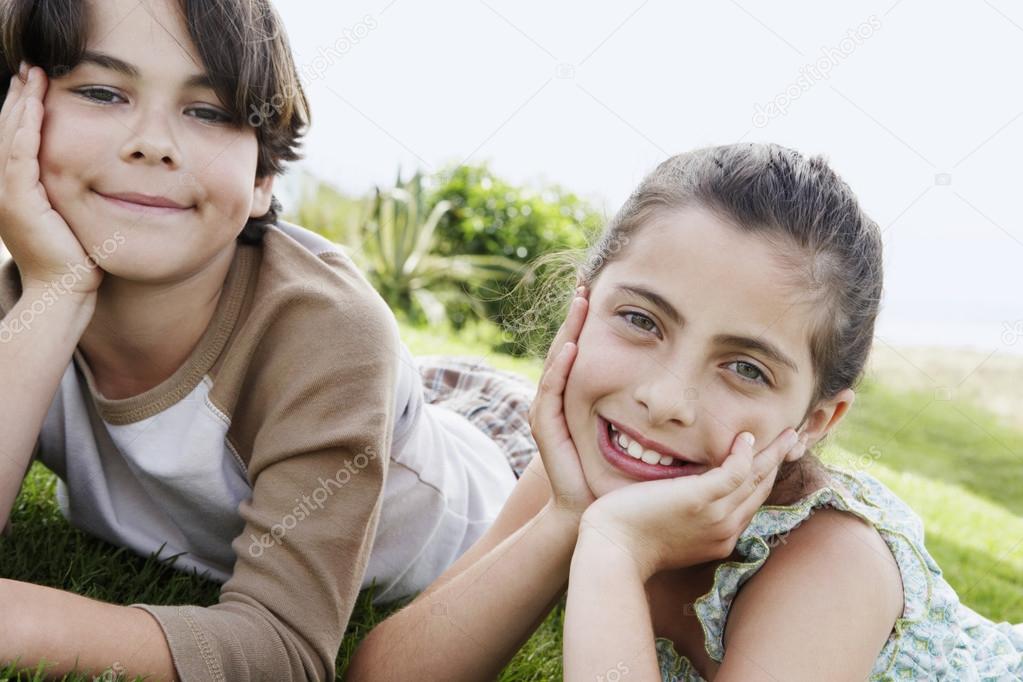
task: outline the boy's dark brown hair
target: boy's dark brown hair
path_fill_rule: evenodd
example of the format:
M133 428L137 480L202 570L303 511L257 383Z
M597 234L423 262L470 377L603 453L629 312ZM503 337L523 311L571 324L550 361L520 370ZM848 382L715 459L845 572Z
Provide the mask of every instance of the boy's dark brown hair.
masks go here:
M216 92L237 127L250 126L255 129L259 148L256 177L281 174L284 163L302 158L297 149L311 121L308 104L298 76L282 21L268 0L178 0L179 11ZM49 78L59 78L77 65L86 49L89 30L88 4L83 0L0 0L0 102L6 98L11 76L17 72L21 61L43 68ZM277 220L281 206L275 196L267 214L249 220L239 236L240 241L258 244L266 227Z

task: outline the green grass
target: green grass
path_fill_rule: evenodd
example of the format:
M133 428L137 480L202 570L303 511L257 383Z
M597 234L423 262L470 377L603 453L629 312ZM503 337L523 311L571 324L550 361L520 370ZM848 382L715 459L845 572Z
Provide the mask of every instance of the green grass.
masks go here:
M1023 622L1023 495L1023 435L977 406L918 391L900 391L873 382L862 387L855 406L828 451L827 459L869 471L905 500L924 520L928 548L966 604L995 621ZM177 571L155 558L143 559L70 528L55 508L53 475L37 464L27 477L12 514L13 536L0 540L0 576L71 590L94 598L117 603L192 604L209 605L217 601L218 585ZM539 361L501 356L486 350L493 334L485 329L465 330L456 337L442 331L402 327L403 337L415 354L439 353L482 357L497 367L517 371L535 380L539 373ZM560 679L563 607L556 608L499 678L518 682ZM341 676L360 638L397 607L373 608L368 590L357 603L338 658L338 672ZM18 673L11 667L0 671L0 680L43 680L37 671ZM83 676L67 676L68 680L91 679Z

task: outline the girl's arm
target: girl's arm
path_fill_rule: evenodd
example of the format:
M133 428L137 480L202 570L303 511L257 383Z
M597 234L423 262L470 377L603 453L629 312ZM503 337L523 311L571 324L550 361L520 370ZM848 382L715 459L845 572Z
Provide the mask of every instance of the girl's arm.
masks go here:
M659 679L659 669L645 584L656 573L724 558L733 551L738 537L770 492L779 464L786 455L801 455L803 442L792 429L788 429L754 457L752 433L738 434L723 465L699 475L631 484L606 494L589 507L582 518L576 552L572 560L564 638L565 679L570 682L626 678L648 680Z
M564 679L568 682L616 680L659 680L660 676L649 606L645 590L646 577L631 556L606 535L588 528L581 533L572 559L564 635Z
M775 548L762 568L740 590L730 612L724 638L726 652L716 679L725 682L758 679L861 681L867 678L904 605L900 572L885 542L869 525L850 515L833 510L821 510L789 535L786 543Z
M99 676L106 670L133 678L138 674L156 680L177 680L169 649L160 626L150 615L138 609L103 603L74 594L32 584L0 579L0 602L9 616L0 620L0 662L17 662L19 669L34 669L43 663L47 676L62 676L74 670Z
M564 419L563 396L587 310L586 291L580 288L546 361L537 396L530 408L530 423L540 451L528 466L498 517L486 534L410 605L376 627L362 643L352 661L348 676L357 680L433 679L454 680L494 679L563 595L578 531L578 518L593 500Z
M825 509L790 534L786 544L774 548L768 562L741 588L729 613L724 637L725 657L714 678L716 682L746 682L750 680L865 680L903 608L900 573L886 545L870 527L851 516ZM573 558L565 636L565 680L659 679L659 669L645 587L646 573L623 547L606 535L584 526Z
M550 488L539 457L534 457L497 519L485 535L443 574L440 578L409 605L374 628L361 643L347 670L350 679L364 681L409 679L471 681L495 678L560 598L566 582L577 530L577 518L548 503Z

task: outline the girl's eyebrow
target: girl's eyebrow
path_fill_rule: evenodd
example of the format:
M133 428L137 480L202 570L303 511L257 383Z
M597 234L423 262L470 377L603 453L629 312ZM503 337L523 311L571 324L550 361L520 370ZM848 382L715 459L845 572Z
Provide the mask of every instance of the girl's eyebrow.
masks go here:
M637 296L646 300L652 305L660 309L664 313L678 326L685 326L685 319L672 304L659 294L636 284L619 284L616 288L616 290Z
M739 348L760 353L772 361L787 367L798 374L798 368L795 362L782 353L775 345L761 338L754 338L732 335L716 335L713 340L719 345Z
M141 75L140 70L133 65L109 54L95 51L85 51L78 63L90 63L100 67L118 72L129 78L138 79ZM190 75L183 84L187 88L206 88L214 90L213 84L208 75L203 73Z
M788 357L775 345L765 339L726 334L714 336L714 342L718 345L734 347L758 352L773 362L786 366L794 372L798 374L798 368L795 362ZM637 284L618 284L616 290L637 296L646 300L652 305L658 308L672 320L679 327L685 327L685 318L672 304L659 294Z

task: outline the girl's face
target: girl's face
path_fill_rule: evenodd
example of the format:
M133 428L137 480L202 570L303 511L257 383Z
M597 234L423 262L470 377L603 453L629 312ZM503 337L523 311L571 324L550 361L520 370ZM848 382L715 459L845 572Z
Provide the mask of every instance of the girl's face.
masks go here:
M599 496L631 482L699 473L722 463L738 434L746 430L755 435L759 451L788 427L799 427L808 409L815 383L808 344L816 310L813 300L791 285L792 275L779 260L773 246L761 236L745 234L703 209L686 209L663 214L637 230L618 259L607 265L590 289L589 312L578 343L578 352L565 391L566 421L581 458L584 473L594 494ZM820 430L830 422L830 411L815 413L806 428Z
M44 101L45 114L39 158L42 184L53 207L63 216L81 243L107 273L133 281L175 282L196 274L231 247L249 217L265 215L271 201L272 177L256 180L257 142L254 128L231 126L224 105L205 81L206 75L175 0L140 3L135 0L90 0L86 58L71 71L51 80ZM121 193L163 197L181 208L152 209L107 198Z

